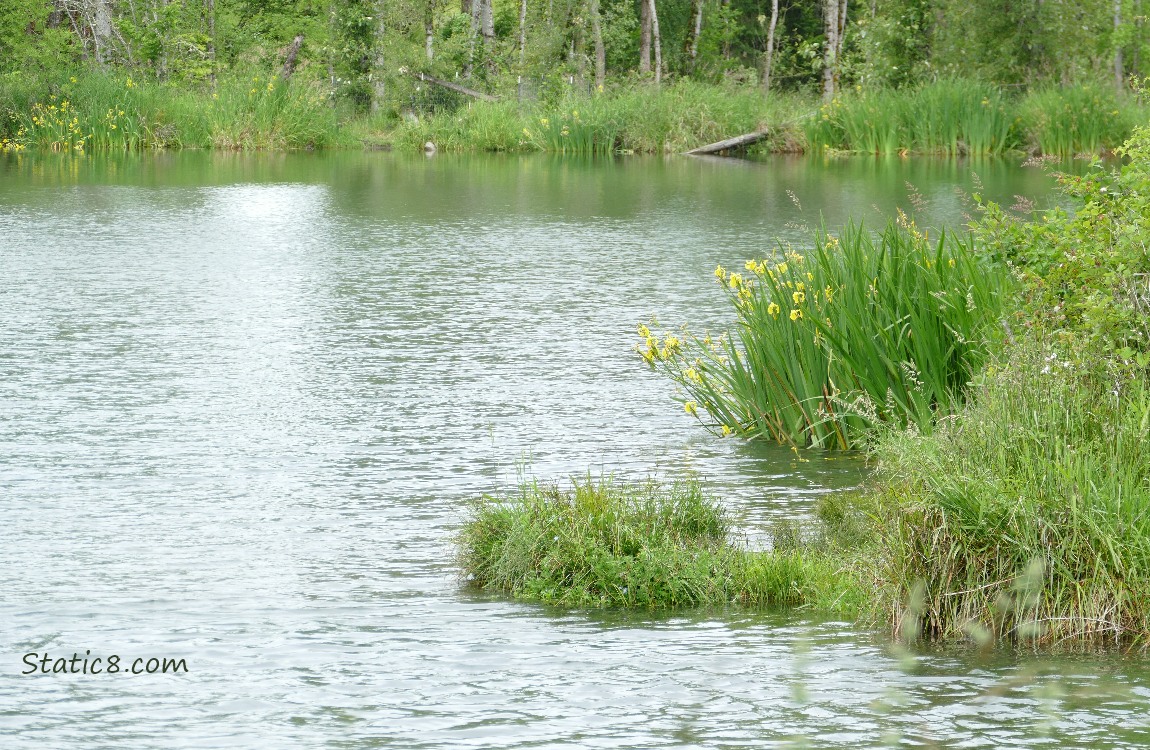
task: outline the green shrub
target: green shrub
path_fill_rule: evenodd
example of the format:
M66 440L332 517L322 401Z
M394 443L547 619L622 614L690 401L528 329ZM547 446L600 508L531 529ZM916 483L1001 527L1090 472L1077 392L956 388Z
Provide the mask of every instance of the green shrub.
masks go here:
M1150 254L1150 130L1142 128L1119 150L1128 162L1118 170L1062 179L1074 211L1055 210L1034 219L1013 218L991 203L975 227L977 241L998 260L1012 264L1020 274L1026 296L1017 314L1018 340L986 374L961 413L927 437L887 430L871 449L880 466L868 495L885 555L879 565L879 609L888 612L894 624L934 637L1014 640L1150 642L1150 450Z
M672 379L683 392L684 408L692 415L708 414L711 425L725 434L767 438L782 443L840 448L856 446L864 428L883 422L929 432L936 418L952 413L961 405L963 388L983 366L989 335L998 325L1008 284L1005 272L981 260L969 242L944 233L934 243L904 218L901 226L890 225L878 239L860 227L848 227L840 239L820 233L806 256L792 250L776 261L747 261L746 274L715 270L737 319L733 329L716 338L669 334L660 339L642 325L637 349L647 363Z
M996 259L1016 266L1026 283L1027 303L1018 314L1020 326L1036 329L1055 340L1080 363L1094 363L1108 379L1140 374L1150 367L1150 128L1142 127L1118 151L1127 161L1119 170L1105 170L1100 165L1085 176L1060 176L1063 192L1074 202L1072 213L1057 207L1034 220L1012 216L993 203L985 204L979 221L974 226L977 241Z

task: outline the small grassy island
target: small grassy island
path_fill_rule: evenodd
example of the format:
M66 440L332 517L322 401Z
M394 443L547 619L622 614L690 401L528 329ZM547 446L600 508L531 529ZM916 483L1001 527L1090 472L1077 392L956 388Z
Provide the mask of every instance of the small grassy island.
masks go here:
M1105 643L1145 646L1150 640L1150 128L1143 126L1120 150L1124 165L1059 179L1074 208L1019 218L988 202L965 241L946 235L932 239L904 217L876 238L858 229L817 237L811 249L781 248L776 258L747 261L745 272L715 270L737 322L723 335L695 335L686 329L659 334L640 324L638 354L677 385L684 409L717 434L775 440L798 448L853 448L867 451L876 470L861 489L825 497L805 525L778 527L766 549L750 550L731 541L729 519L697 484L631 486L586 480L565 491L530 483L510 498L489 498L477 505L459 540L462 567L474 584L532 600L573 605L657 607L735 602L802 606L888 624L903 636L1058 644Z

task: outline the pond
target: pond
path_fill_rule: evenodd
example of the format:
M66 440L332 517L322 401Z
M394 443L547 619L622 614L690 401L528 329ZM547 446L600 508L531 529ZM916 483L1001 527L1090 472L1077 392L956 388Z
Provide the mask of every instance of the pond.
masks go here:
M470 591L457 580L451 539L473 497L514 487L519 474L550 480L591 473L628 477L698 475L727 503L752 541L774 517L803 515L819 494L855 485L865 470L857 458L722 439L703 430L672 400L672 386L646 369L633 351L636 324L656 313L665 326L717 330L728 320L712 270L772 253L777 241L803 243L821 222L833 230L852 217L877 227L899 206L933 228L962 222L972 188L1009 205L1021 196L1048 206L1052 180L1039 170L1002 162L667 158L582 161L532 157L404 157L389 154L261 155L187 153L110 158L0 157L0 730L6 747L548 747L742 747L799 744L851 747L901 741L983 746L1084 744L1113 748L1147 741L1150 664L1120 655L1043 656L939 648L903 653L885 635L801 612L683 611L664 614L554 610ZM27 654L65 658L185 659L180 674L24 674Z

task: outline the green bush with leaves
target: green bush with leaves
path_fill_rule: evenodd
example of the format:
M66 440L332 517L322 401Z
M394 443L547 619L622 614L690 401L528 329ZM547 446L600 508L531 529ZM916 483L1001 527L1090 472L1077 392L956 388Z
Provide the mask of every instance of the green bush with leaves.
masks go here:
M1095 363L1113 376L1131 376L1150 367L1150 127L1142 127L1117 153L1127 162L1118 169L1105 169L1099 164L1085 176L1060 175L1062 190L1074 203L1073 212L1057 207L1032 220L1012 216L991 201L982 205L983 214L975 225L975 238L994 258L1014 265L1026 282L1027 304L1019 313L1020 323L1062 343L1063 348L1081 361Z

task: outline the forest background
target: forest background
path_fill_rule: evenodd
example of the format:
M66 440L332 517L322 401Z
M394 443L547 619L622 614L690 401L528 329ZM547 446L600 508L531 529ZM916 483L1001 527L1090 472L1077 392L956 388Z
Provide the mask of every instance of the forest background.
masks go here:
M16 114L40 100L45 82L66 81L78 71L125 75L185 90L216 91L221 81L258 79L261 87L274 77L302 85L346 116L360 113L395 119L457 107L481 94L517 101L555 101L575 93L587 96L684 78L711 85L800 93L830 101L843 89L868 90L911 87L935 80L962 77L1021 91L1041 85L1093 84L1122 93L1150 67L1143 0L659 0L240 0L5 0L0 6L0 101ZM428 83L428 76L473 93Z

